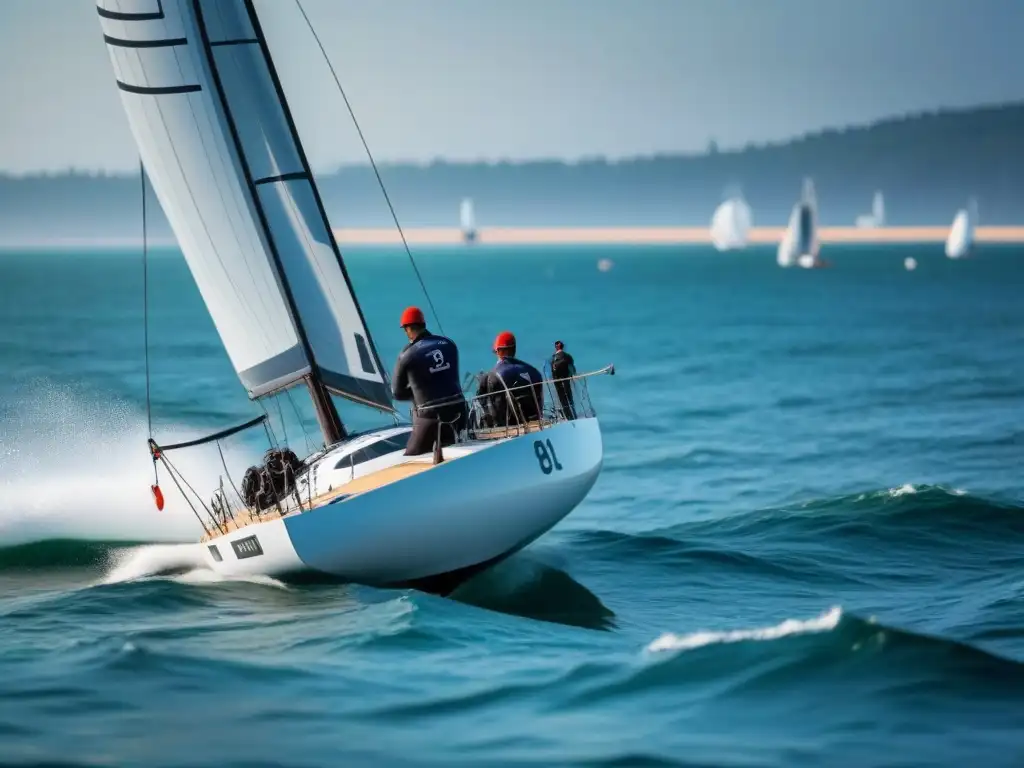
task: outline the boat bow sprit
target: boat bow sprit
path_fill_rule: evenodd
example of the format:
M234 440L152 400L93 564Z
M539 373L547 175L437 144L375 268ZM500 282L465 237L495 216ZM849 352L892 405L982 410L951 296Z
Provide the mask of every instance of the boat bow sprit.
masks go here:
M301 386L308 392L323 436L323 448L301 461L278 441L263 418L196 441L164 445L150 437L155 466L164 466L205 523L204 549L210 566L223 572L277 574L311 569L363 583L418 586L440 592L531 542L570 512L593 486L602 463L601 433L588 399L571 420L554 407L532 423L519 420L497 433L471 427L440 455L408 457L403 452L408 427L398 424L385 372L329 222L252 0L99 0L98 13L125 112L143 164L236 373L250 399L258 402ZM208 504L175 469L168 452L211 443L262 424L270 444L265 460L235 486L221 454L225 477ZM395 417L396 425L349 436L332 396Z

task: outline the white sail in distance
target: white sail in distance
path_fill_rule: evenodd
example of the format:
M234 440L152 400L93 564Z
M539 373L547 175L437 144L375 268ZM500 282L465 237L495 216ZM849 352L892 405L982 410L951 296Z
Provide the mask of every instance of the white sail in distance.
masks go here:
M873 201L872 212L876 226L880 227L885 225L885 211L884 198L881 191L876 191Z
M710 231L712 243L718 251L741 249L746 247L752 223L752 217L750 207L742 197L737 195L721 203L715 211L711 220Z
M465 198L461 201L460 208L460 224L463 237L468 241L474 240L476 236L476 230L473 201L471 198Z
M856 226L862 228L873 228L885 226L885 213L884 198L881 191L876 191L873 198L871 214L862 215L857 217Z
M97 10L125 112L149 178L234 367L250 397L256 398L306 379L315 380L334 393L378 408L392 409L381 365L332 234L251 0L100 0Z
M777 261L780 266L790 266L795 263L814 263L818 256L819 248L817 217L817 202L812 179L805 179L801 200L793 207L785 233L779 245L777 256Z
M945 252L946 256L953 259L962 258L969 255L973 249L974 237L974 228L976 216L976 203L972 200L969 204L968 208L960 209L955 216L948 235L945 246Z

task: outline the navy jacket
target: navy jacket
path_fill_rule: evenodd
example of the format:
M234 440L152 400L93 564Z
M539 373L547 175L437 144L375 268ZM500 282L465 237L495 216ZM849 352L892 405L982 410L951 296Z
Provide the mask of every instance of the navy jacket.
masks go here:
M523 413L524 419L531 420L539 418L543 409L543 376L535 367L516 358L509 357L499 361L492 370L481 377L478 395L489 394L490 412L498 424L504 424L508 406L507 388Z
M398 358L392 379L392 396L399 401L412 401L415 407L414 415L432 415L433 409L428 408L421 411L425 406L448 404L464 404L459 372L459 358L457 346L451 339L424 331L405 347Z

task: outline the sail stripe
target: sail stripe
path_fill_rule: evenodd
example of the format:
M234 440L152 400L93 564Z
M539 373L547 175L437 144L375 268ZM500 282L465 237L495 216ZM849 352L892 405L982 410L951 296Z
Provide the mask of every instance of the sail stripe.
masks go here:
M120 90L135 94L154 95L160 95L179 94L197 92L203 90L199 84L192 84L177 86L140 86L128 84L118 80L115 82Z
M289 173L265 177L255 180L254 184L258 185L274 183L295 180L307 180L311 177L303 171L298 171Z
M101 6L97 7L98 15L103 18L119 21L145 21L160 20L165 18L162 0L156 0L157 6L157 11L151 12L135 13L109 10Z
M130 40L118 38L104 34L104 40L107 44L119 47L136 48L148 48L180 46L187 45L187 38L174 38L151 40Z
M246 38L244 39L233 39L217 41L213 41L209 44L213 47L222 46L228 46L248 44L254 44L258 43L258 40L251 38Z

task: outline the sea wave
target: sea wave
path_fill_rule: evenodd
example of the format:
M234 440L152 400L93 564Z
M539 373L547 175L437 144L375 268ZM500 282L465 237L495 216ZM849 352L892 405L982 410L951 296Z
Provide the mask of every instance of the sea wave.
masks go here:
M913 536L914 546L961 544L965 536L1004 541L1024 535L1024 507L1009 501L973 495L961 489L949 489L939 486L905 484L900 486L717 517L677 523L668 527L639 532L628 532L596 529L571 533L576 545L617 556L688 554L689 549L699 549L702 542L748 543L767 540L790 541L828 535L830 544L842 546L844 539L868 536L874 539L906 540ZM752 551L732 546L730 557L757 558Z

